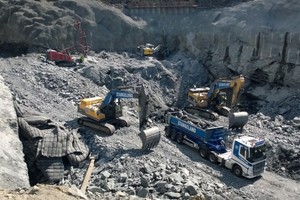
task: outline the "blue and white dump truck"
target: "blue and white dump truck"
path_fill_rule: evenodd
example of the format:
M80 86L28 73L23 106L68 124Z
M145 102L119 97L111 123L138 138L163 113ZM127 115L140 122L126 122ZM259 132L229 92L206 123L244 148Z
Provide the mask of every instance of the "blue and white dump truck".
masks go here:
M239 136L233 139L231 148L227 148L226 145L228 138L228 133L227 129L221 126L219 127L210 127L205 124L198 123L194 120L186 116L182 118L181 114L177 112L172 112L166 114L168 124L165 128L166 137L168 137L180 144L184 143L194 148L197 148L199 153L202 158L207 158L211 162L220 164L231 170L236 176L240 177L253 178L259 176L264 172L266 156L265 155L265 139L256 138L249 136Z

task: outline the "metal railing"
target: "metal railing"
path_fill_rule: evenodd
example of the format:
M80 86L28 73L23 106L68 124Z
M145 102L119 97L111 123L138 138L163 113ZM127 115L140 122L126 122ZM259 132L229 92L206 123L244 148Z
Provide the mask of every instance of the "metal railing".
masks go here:
M252 0L100 0L103 2L107 4L114 5L121 5L129 9L134 8L132 9L139 8L178 8L191 7L198 8L196 7L205 8L211 8L222 7L248 1L254 1Z

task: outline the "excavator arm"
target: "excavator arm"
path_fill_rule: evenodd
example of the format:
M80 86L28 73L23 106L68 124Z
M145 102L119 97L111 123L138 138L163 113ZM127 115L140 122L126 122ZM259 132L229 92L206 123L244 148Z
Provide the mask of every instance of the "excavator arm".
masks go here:
M152 126L148 120L149 115L148 114L149 99L145 89L143 85L139 86L141 87L136 88L137 93L138 91L139 111L139 126L140 132L138 135L140 138L142 142L142 149L147 150L151 149L158 145L161 136L159 128L156 126Z
M130 98L138 98L137 95L130 91L124 91L120 89L118 90L110 91L106 96L101 105L100 108L101 109L105 108L106 106L112 103L115 99Z
M246 112L239 112L237 107L240 94L244 87L245 81L244 77L245 76L241 75L239 76L233 77L229 79L219 79L214 82L208 94L209 103L214 104L214 106L218 111L224 115L228 116L229 120L229 128L236 129L241 129L248 121L248 113ZM225 104L222 104L220 98L220 92L223 92L221 91L225 91L226 95Z
M229 79L219 79L213 82L208 93L208 102L211 103L215 102L220 96L220 92L224 91L226 94L226 106L228 106L230 108L235 107L238 103L238 101L240 93L244 87L244 85L245 81L243 76L241 75L239 76L233 77Z
M118 99L138 99L139 107L139 117L140 129L146 125L148 120L148 97L146 93L143 85L140 85L136 86L121 86L116 89L109 92L104 99L101 105L100 106L100 110L104 112L106 112L105 110L111 105L115 106L114 102Z
M231 82L232 93L231 104L232 107L236 106L238 103L239 97L241 92L242 92L244 87L245 81L243 76L238 76L240 77Z

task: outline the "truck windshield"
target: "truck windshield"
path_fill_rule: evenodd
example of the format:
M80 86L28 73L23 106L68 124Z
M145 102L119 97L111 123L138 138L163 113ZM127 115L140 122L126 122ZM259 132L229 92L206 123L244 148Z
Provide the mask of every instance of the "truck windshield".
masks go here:
M265 159L266 157L265 153L266 151L265 145L262 145L262 146L251 148L250 149L250 158L248 160L251 162L255 162Z

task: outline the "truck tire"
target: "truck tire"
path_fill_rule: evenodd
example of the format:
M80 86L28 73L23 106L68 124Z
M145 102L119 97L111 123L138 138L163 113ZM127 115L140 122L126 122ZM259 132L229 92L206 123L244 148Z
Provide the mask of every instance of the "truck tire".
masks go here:
M217 160L217 156L216 158L215 154L212 153L212 151L210 154L209 152L208 158L211 163L217 163L218 161Z
M233 174L237 176L238 177L242 177L242 172L243 174L241 167L238 165L234 165L232 169Z
M176 141L177 135L177 134L173 129L170 134L171 139L174 141Z
M184 137L183 133L178 133L176 139L176 140L178 144L182 144L183 140L183 135Z
M202 148L199 149L199 154L202 158L206 159L208 155L208 153L206 149Z
M168 139L170 136L170 128L171 127L167 126L165 128L165 135Z

